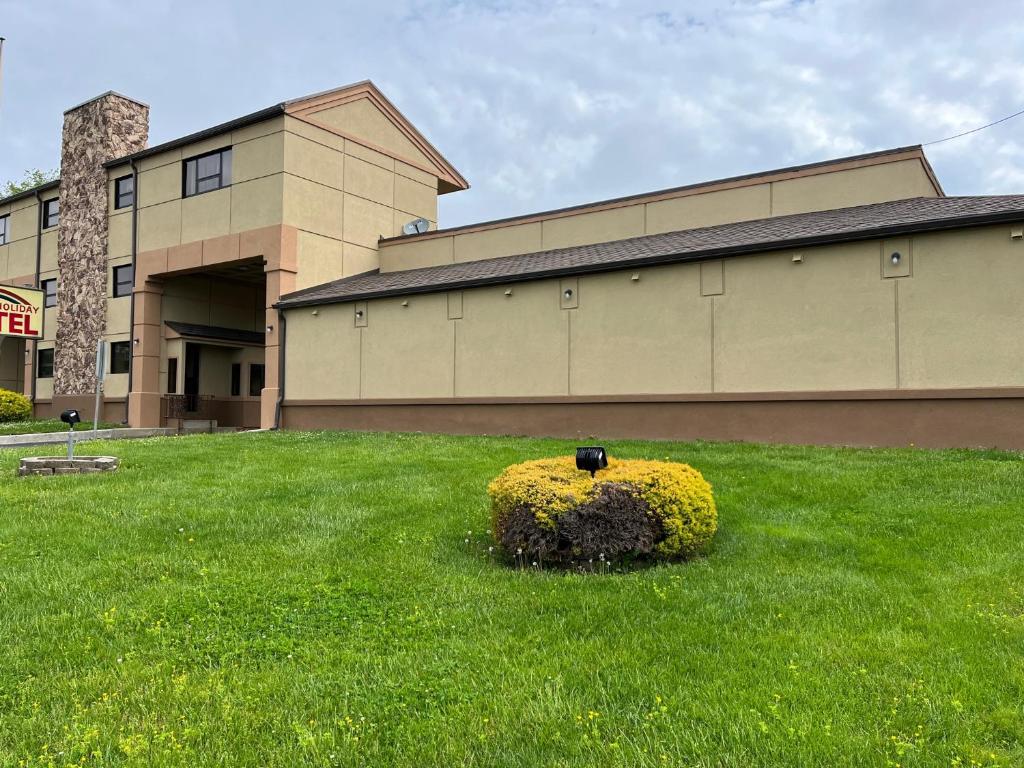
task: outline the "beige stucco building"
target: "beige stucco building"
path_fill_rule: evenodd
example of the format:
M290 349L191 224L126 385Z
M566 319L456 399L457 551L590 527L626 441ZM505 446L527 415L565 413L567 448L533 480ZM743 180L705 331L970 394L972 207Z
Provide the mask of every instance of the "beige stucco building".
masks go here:
M0 384L30 393L40 415L92 399L97 339L109 344L104 399L107 418L147 427L201 417L229 426L366 428L616 437L626 436L846 443L1024 447L1024 196L946 197L919 146L771 171L457 228L437 229L437 196L468 188L468 183L372 84L363 83L281 104L160 146L145 148L147 107L110 93L66 113L62 179L0 202L0 278L14 285L41 285L52 293L43 339L0 346ZM91 165L79 162L82 141L99 148Z

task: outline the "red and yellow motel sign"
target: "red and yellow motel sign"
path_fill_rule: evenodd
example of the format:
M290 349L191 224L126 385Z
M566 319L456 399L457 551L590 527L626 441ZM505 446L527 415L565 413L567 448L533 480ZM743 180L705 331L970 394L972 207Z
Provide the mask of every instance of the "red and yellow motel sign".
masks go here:
M0 285L0 338L8 336L20 338L41 339L43 335L43 312L44 294L42 290L33 288L25 288Z

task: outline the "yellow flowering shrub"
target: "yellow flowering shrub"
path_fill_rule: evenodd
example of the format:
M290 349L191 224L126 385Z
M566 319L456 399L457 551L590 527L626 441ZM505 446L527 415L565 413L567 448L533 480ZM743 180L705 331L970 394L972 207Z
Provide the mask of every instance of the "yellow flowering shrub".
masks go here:
M13 422L29 420L32 416L32 409L31 402L23 395L19 393L4 389L0 389L0 423L5 422Z
M609 459L609 466L592 476L587 472L576 469L574 457L559 457L530 461L508 467L487 486L492 503L492 530L497 541L511 551L556 561L597 555L591 550L604 547L601 554L648 555L665 559L690 557L707 547L717 528L717 514L711 487L698 471L686 464L660 461Z

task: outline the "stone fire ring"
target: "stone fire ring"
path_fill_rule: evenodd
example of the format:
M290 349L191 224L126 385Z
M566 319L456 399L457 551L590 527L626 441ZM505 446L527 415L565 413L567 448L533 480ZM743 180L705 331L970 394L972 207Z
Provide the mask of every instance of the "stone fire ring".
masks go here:
M88 456L76 457L72 459L51 456L49 457L27 457L21 459L18 471L18 476L43 475L57 475L94 473L115 471L119 465L119 459L111 456Z

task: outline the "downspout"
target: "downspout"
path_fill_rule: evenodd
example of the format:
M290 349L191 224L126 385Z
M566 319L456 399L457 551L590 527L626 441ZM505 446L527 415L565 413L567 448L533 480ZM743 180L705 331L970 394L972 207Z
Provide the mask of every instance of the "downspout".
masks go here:
M139 178L138 169L134 159L129 159L133 180L133 198L131 218L131 257L132 279L132 292L130 298L129 323L129 337L132 354L128 372L127 394L125 404L125 415L124 424L129 424L130 415L129 411L130 405L130 396L132 391L135 349L134 336L136 263L137 259L137 225L139 190Z
M38 189L35 193L37 205L37 227L34 284L36 288L41 288L40 280L41 270L41 241L43 217L43 201ZM31 399L34 414L36 402L38 371L38 339L32 339L32 364ZM43 312L45 313L45 298Z
M282 408L285 395L285 357L286 335L286 316L283 309L278 308L277 313L280 338L278 358L278 362L279 392L276 403L274 423L274 429L278 431L281 427Z

